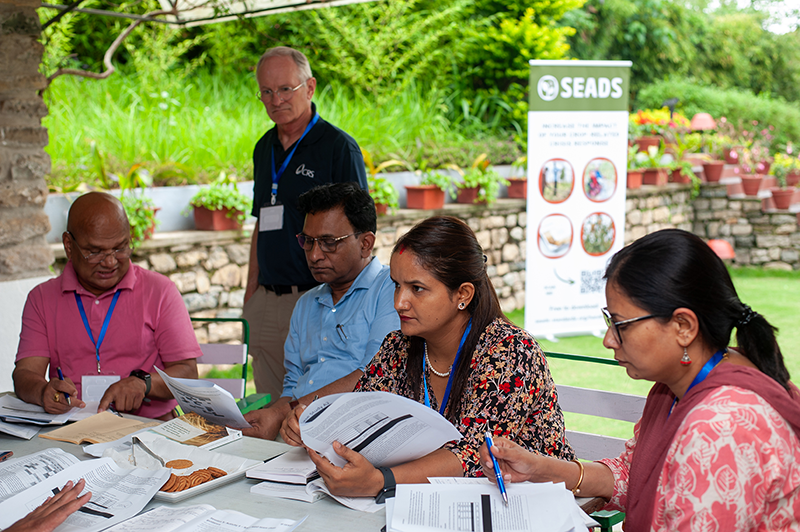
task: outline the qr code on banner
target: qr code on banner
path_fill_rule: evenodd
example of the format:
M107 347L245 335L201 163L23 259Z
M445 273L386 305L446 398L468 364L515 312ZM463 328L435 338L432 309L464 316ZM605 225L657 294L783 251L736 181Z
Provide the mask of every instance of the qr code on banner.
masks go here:
M604 291L605 282L603 279L603 270L593 270L589 271L581 271L581 282L580 293L598 293Z

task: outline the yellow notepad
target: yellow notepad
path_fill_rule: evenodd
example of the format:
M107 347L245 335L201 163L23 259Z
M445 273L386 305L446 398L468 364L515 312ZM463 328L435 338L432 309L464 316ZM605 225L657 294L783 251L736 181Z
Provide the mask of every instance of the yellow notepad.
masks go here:
M46 433L40 433L39 437L58 441L62 441L76 444L87 443L103 443L115 441L127 435L142 429L159 425L161 421L142 421L120 417L116 415L106 411L77 422Z

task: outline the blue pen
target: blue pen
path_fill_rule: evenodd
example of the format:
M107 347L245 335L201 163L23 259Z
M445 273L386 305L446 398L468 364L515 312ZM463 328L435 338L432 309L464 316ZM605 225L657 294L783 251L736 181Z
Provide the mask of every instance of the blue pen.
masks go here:
M491 457L498 487L500 491L506 506L508 506L508 498L499 464L492 451L493 443L492 437L490 431L485 431L485 439L490 457Z
M65 381L62 371L60 367L57 367L57 371L59 379L62 381ZM70 395L65 392L63 392L64 395L66 399L69 406L71 406L71 402Z

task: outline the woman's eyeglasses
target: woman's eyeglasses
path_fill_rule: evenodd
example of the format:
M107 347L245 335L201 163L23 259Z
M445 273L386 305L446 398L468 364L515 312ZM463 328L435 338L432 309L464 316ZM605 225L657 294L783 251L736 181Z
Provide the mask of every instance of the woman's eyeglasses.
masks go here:
M601 310L607 327L612 330L612 334L614 335L614 338L621 346L622 340L620 327L639 321L656 317L658 316L653 314L629 319L616 322L614 321L608 308L602 308Z

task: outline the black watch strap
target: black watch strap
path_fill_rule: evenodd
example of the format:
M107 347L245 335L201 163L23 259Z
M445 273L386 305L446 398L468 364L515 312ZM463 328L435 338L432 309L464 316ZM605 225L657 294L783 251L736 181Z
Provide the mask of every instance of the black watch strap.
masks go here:
M396 486L396 481L392 470L388 467L379 467L378 470L383 474L384 482L383 488L375 498L376 503L380 504L385 502L386 499L395 496Z
M135 370L130 373L130 376L139 378L145 381L146 387L145 396L147 396L151 389L151 375L145 371L138 369L140 370Z

